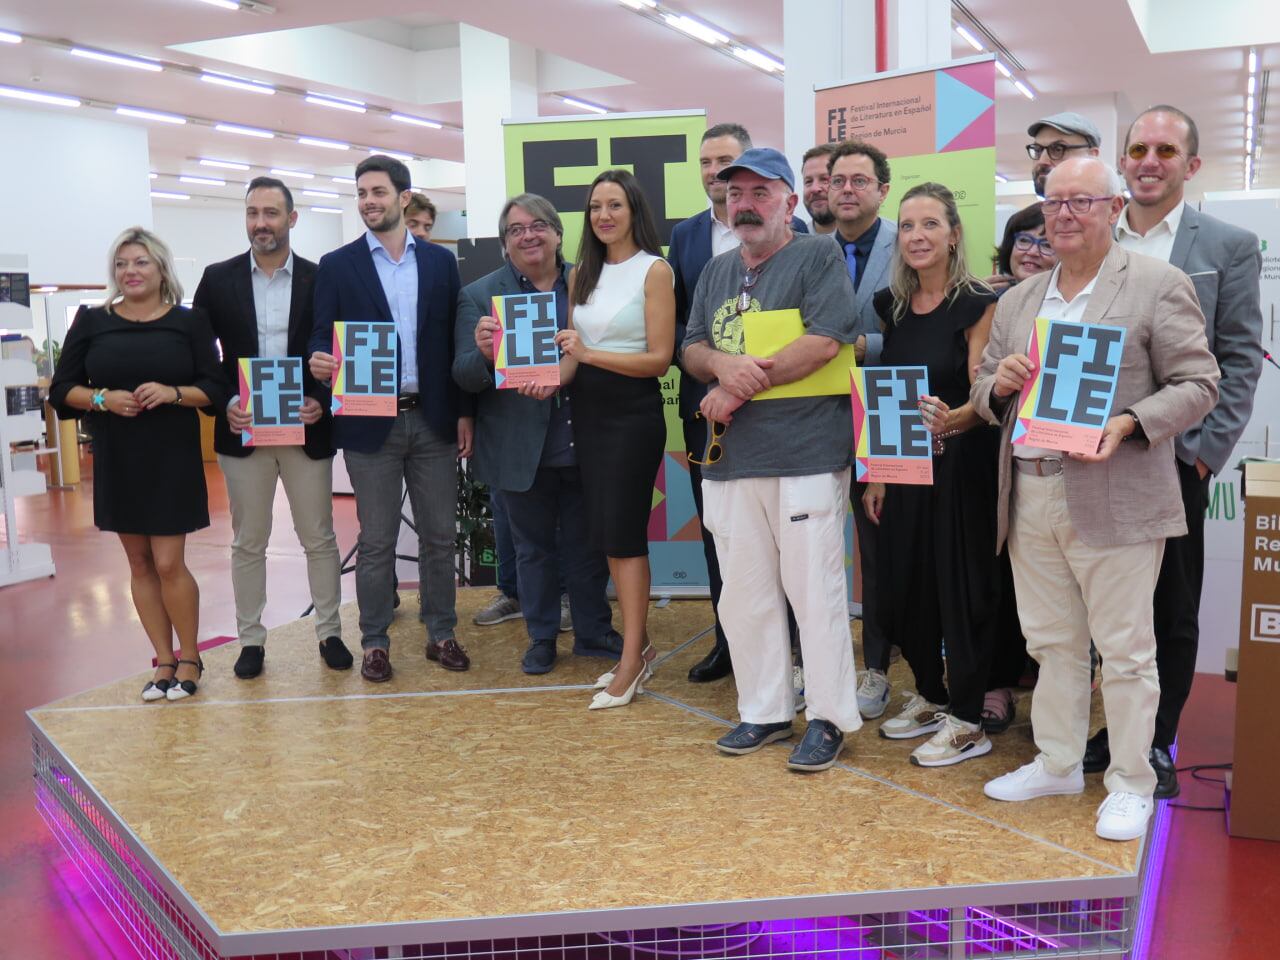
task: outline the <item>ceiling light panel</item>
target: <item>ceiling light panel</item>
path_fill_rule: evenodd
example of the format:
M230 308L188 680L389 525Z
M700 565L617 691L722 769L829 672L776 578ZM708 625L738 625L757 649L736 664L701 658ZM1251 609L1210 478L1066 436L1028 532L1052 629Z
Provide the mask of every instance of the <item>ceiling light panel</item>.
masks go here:
M248 127L236 124L222 123L216 123L215 130L222 132L264 139L273 139L275 136L274 132L257 128Z
M208 83L263 95L274 95L276 91L272 86L254 81L215 73L203 72L200 77L201 80Z
M0 30L0 42L14 44L18 44L22 42L22 35L8 31Z
M249 171L250 165L245 163L207 158L199 158L198 163L203 166L241 171Z
M164 69L161 64L150 60L85 48L74 47L69 51L73 56L152 72L160 72Z
M158 191L154 190L150 192L151 198L179 200L190 200L190 194L167 191Z
M290 177L310 180L314 178L314 174L307 172L293 170L280 168L270 168L271 173L281 177Z
M58 106L73 107L78 107L82 105L82 101L77 98L7 86L0 86L0 95L7 98Z
M180 182L210 186L226 186L226 182L224 179L186 175L182 175L178 178Z
M338 141L304 136L300 136L297 141L301 144L316 147L344 151L350 149L350 144Z
M187 124L187 119L179 115L171 114L119 105L115 110L115 114L133 118L178 125Z
M304 98L307 103L345 111L363 114L367 112L367 105L363 101L353 100L308 92Z
M390 113L390 119L402 123L433 129L442 129L444 125L439 122L427 119L399 113Z
M683 14L663 13L663 17L667 23L676 29L708 44L730 44L730 38L722 32L700 21Z

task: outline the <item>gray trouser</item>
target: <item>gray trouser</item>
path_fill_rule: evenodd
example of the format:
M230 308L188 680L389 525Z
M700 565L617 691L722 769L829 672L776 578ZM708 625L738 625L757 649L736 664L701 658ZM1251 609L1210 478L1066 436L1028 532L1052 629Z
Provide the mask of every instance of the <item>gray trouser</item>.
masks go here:
M422 599L422 610L429 638L438 642L454 636L456 624L454 554L457 494L456 443L436 438L418 410L399 413L381 449L374 453L343 452L355 496L359 524L358 557L355 574L362 648L391 648L387 631L393 616L395 553L400 528L402 491L406 486L419 541L419 588Z
M332 523L332 458L313 460L298 446L263 446L244 458L219 455L218 460L226 481L233 528L232 557L232 581L239 641L244 645L263 645L267 634L261 618L266 604L266 553L271 533L277 478L283 482L295 531L306 555L308 581L315 612L315 627L318 640L341 635L339 608L341 600L339 552Z

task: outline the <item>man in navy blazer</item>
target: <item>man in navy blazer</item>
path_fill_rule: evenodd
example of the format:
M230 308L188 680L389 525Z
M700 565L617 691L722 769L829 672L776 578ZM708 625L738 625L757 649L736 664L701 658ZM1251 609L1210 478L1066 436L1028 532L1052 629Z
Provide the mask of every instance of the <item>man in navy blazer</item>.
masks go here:
M726 182L718 179L718 174L753 144L748 131L739 124L725 123L709 127L702 137L699 155L702 182L711 204L709 208L677 224L672 230L667 258L675 274L677 363L686 332L689 311L702 270L714 255L738 248L738 240L727 220ZM701 402L707 391L707 385L682 373L680 385L679 406L687 452L693 457L703 457L707 440L705 420L696 416ZM727 641L717 612L715 618L715 640L712 650L688 671L691 682L708 682L728 675L732 670ZM702 536L713 610L717 611L722 583L713 536L702 525ZM689 471L697 514L701 525L704 516L700 465L689 461ZM805 223L793 216L791 226L796 233L808 233Z
M440 246L414 239L405 226L403 213L410 196L410 173L402 162L381 154L363 160L356 169L358 207L368 231L356 240L322 257L317 271L310 369L319 382L328 385L338 366L331 347L334 321L388 321L397 325L399 391L396 417L342 416L334 419L334 441L343 450L355 497L360 528L356 581L363 649L362 677L377 683L391 679L388 629L393 616L395 547L401 523L402 490L406 485L418 533L421 610L427 629L426 657L451 670L467 670L470 661L456 640L454 545L456 522L456 458L470 453L472 427L471 400L462 400L451 376L454 324L460 280L456 259Z
M266 602L266 550L271 533L273 504L278 480L283 480L293 522L307 558L307 573L315 614L315 628L322 658L333 669L348 669L354 660L341 639L340 557L332 522L332 419L327 410L326 393L303 364L305 440L302 446L244 446L241 438L250 421L239 393L216 415L214 445L226 482L232 517L232 582L241 652L233 670L237 677L247 680L260 674L265 654L266 630L261 621ZM313 324L313 284L317 265L292 253L289 234L298 217L289 188L280 180L262 176L251 181L246 192L246 224L251 250L206 268L194 296L194 304L205 311L221 347L223 370L229 384L238 384L241 357L306 357Z

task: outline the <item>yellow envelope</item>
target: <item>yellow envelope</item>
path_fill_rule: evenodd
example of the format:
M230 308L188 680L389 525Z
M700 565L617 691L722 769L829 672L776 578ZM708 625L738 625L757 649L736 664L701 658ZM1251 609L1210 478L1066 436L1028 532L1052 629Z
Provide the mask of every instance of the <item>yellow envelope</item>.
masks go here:
M798 309L749 312L742 314L744 344L747 354L759 357L770 357L807 332ZM836 357L810 375L795 382L771 388L756 395L753 400L761 400L850 394L850 369L856 366L853 344L841 344Z

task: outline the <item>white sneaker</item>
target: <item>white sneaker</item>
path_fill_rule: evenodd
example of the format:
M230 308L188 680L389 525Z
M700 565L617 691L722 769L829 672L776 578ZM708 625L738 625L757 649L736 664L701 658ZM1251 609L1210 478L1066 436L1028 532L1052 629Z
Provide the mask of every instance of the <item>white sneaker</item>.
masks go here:
M908 739L936 732L942 725L942 720L937 718L945 716L945 707L931 703L917 693L911 691L903 708L898 715L884 722L880 728L880 736L891 739Z
M1096 832L1099 837L1115 841L1126 841L1138 839L1144 835L1154 808L1154 799L1127 792L1111 792L1100 806L1097 813Z
M979 724L963 721L949 714L941 714L942 726L929 740L915 749L909 758L914 765L929 767L940 767L954 764L989 753L993 746Z
M1077 765L1073 771L1065 775L1052 774L1045 769L1042 758L1038 756L1032 762L986 783L983 792L992 799L1015 802L1047 796L1078 794L1084 791L1084 780L1082 768Z
M799 665L793 665L793 675L792 673L795 708L795 712L799 713L804 710L806 705L805 694L805 684L803 667Z
M870 669L863 673L856 692L859 711L863 719L875 719L881 716L887 707L890 697L890 686L886 673L875 669Z
M568 595L562 594L560 600L560 615L559 632L568 632L572 630L573 626Z

